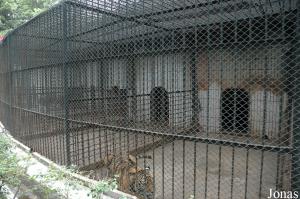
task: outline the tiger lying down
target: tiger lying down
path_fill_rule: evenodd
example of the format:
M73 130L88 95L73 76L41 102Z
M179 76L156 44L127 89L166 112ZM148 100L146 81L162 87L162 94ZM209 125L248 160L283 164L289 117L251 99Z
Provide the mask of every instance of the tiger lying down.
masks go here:
M150 172L150 168L148 167L142 168L137 166L137 158L131 155L127 156L122 156L108 155L104 162L104 166L108 168L108 176L111 177L118 176L119 189L125 192L129 192L135 195L141 199L153 199L153 178ZM142 157L144 156L138 156L138 158L151 158L151 156Z

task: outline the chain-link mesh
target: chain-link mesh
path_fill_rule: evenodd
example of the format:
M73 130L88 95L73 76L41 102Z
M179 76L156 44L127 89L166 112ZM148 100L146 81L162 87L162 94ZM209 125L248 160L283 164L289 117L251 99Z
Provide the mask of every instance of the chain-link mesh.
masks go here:
M299 3L294 0L116 0L66 0L11 32L4 40L0 49L0 96L1 120L14 137L40 153L60 164L74 164L89 172L91 177L97 179L118 175L119 189L145 199L156 198L235 198L267 198L271 190L286 191L300 191L300 70L299 49L300 18L297 8Z

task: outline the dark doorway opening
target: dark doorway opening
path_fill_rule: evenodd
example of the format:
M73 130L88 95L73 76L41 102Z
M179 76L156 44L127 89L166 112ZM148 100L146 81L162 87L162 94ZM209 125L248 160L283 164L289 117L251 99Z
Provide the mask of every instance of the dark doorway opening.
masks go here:
M242 89L232 88L234 89L226 89L226 90L222 92L221 99L222 111L221 109L222 119L222 130L227 131L232 131L245 132L245 133L249 131L249 109L250 103L249 96L248 92Z
M150 118L152 122L157 122L161 123L168 124L169 120L169 105L168 94L166 90L162 87L156 87L154 88L153 88L150 94Z

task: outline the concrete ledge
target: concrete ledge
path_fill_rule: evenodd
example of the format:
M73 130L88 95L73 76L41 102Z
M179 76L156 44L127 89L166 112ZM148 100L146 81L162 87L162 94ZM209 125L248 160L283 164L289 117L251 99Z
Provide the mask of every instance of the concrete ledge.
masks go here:
M85 186L90 188L98 182L98 181L88 178L78 174L67 171L57 164L47 158L36 152L31 152L30 148L25 145L14 138L9 134L8 133L4 133L16 146L26 153L31 154L37 161L46 166L49 167L51 166L63 172L72 178L73 178L79 181ZM113 190L115 191L104 192L103 194L104 198L109 198L118 199L122 197L126 197L128 199L137 199L137 197L131 195L120 191L118 190Z

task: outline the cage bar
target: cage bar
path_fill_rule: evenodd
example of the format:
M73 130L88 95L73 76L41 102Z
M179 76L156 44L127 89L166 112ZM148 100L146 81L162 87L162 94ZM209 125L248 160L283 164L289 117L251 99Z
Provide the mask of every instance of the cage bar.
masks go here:
M119 189L145 199L156 198L249 198L267 198L270 189L281 191L299 191L299 93L299 17L298 0L241 1L225 0L220 1L210 0L185 1L181 0L64 0L7 34L0 47L0 120L15 138L50 159L62 165L75 165L82 171L93 171L92 179L103 179L118 174Z

